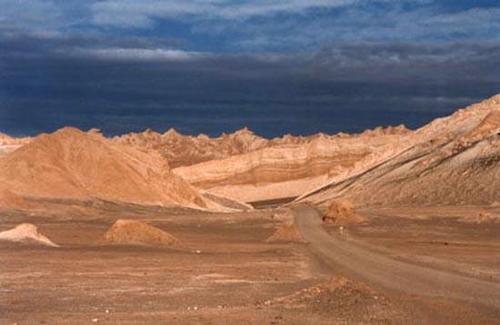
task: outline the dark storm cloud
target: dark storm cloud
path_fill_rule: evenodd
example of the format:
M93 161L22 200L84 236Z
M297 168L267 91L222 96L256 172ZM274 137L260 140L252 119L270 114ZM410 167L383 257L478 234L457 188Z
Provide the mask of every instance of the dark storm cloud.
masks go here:
M119 133L151 127L162 130L173 126L190 133L204 132L215 134L247 125L268 136L274 136L285 132L310 133L321 130L326 132L355 131L381 124L395 124L403 122L415 127L431 118L447 113L452 109L492 94L499 89L499 46L487 43L434 45L430 44L373 44L367 43L330 45L313 54L225 54L176 50L151 43L145 47L141 39L128 38L82 37L21 35L15 36L1 34L0 116L2 130L13 133L33 133L50 130L69 124L85 128L99 127L108 133Z
M406 123L413 127L472 102L499 92L500 7L492 1L432 0L280 0L207 1L195 0L142 1L122 0L83 1L72 0L0 0L0 130L16 134L49 131L68 124L83 127L99 127L111 134L152 127L161 130L173 126L190 133L204 132L214 134L247 125L266 135L276 135L286 132L298 133L356 131L382 124Z
M325 46L311 58L312 66L317 66L315 72L325 77L334 76L356 80L410 80L414 82L423 81L442 81L453 82L459 80L465 81L496 82L500 80L499 70L500 56L500 44L493 42L464 42L460 43L391 43L387 44L373 43L365 43Z
M161 39L134 37L111 37L103 35L49 36L26 33L15 30L0 30L0 63L9 66L8 71L12 72L24 70L17 60L32 58L40 60L32 63L43 67L42 61L81 62L92 65L112 65L144 63L147 67L157 65L160 71L172 69L181 70L189 74L194 73L202 74L210 72L214 77L228 77L232 75L236 78L286 77L353 81L368 80L384 81L397 80L454 80L458 77L463 80L495 82L499 80L498 67L500 60L500 43L487 41L483 42L440 43L426 42L412 43L406 42L394 43L346 42L324 45L318 50L311 53L224 53L202 52L177 49L178 41Z

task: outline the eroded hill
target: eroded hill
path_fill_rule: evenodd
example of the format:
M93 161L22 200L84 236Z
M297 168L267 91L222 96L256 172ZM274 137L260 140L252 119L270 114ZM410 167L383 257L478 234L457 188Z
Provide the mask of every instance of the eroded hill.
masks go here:
M446 117L437 119L417 130L411 131L402 126L375 129L352 135L347 134L300 136L287 135L273 139L265 139L246 129L212 138L205 135L191 136L183 135L172 129L162 134L150 130L107 139L97 132L78 133L73 129L66 129L51 135L43 135L34 139L16 140L7 136L3 137L20 148L2 158L0 179L5 197L14 197L18 194L82 197L95 196L102 198L152 204L177 204L202 207L232 199L244 202L291 199L296 198L321 204L338 197L350 199L357 205L401 205L492 204L500 201L497 189L500 138L500 94Z
M0 186L6 191L11 191L10 195L44 198L85 199L95 198L143 204L168 205L179 205L200 208L210 208L218 205L200 195L196 189L170 171L167 161L156 152L144 150L112 143L97 133L86 133L74 128L64 128L52 134L44 134L34 138L31 142L0 158ZM8 204L8 200L3 200L3 204Z
M331 183L311 193L304 195L301 199L322 204L333 198L340 197L350 199L358 205L378 205L382 206L405 205L484 205L500 203L500 194L497 190L500 186L500 94L489 99L459 111L448 117L436 120L416 131L413 136L414 144L380 164L360 170L356 173Z

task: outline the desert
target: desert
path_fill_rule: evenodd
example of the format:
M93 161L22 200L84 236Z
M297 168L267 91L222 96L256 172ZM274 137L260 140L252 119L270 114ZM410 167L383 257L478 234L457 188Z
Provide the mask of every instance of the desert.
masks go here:
M145 324L247 325L500 324L500 18L500 1L411 0L0 0L0 325Z
M285 135L267 140L246 128L216 137L184 135L172 129L162 133L151 130L109 137L98 131L69 127L28 138L1 136L0 175L0 322L8 324L166 323L239 324L452 323L497 324L500 314L500 176L500 94L412 130L403 126L381 127L354 134Z

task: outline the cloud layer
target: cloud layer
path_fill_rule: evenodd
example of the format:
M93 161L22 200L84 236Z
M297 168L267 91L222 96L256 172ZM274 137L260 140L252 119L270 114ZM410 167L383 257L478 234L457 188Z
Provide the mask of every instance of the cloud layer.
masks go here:
M121 0L82 1L72 0L0 0L0 130L16 133L34 133L53 129L66 124L81 126L98 126L111 133L124 132L130 129L179 127L187 132L205 132L213 134L248 125L267 135L277 135L284 132L308 133L316 131L354 131L380 124L406 123L415 127L434 117L448 113L453 109L500 91L500 6L491 1L369 0L249 0L233 1L225 0L143 1Z

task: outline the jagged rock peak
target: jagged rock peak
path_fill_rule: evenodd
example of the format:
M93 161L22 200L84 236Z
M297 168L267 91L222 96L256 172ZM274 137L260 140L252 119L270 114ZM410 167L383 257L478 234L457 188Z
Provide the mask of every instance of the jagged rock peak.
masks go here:
M178 137L184 136L174 128L169 128L163 135L163 136L168 137L173 137L171 138Z

